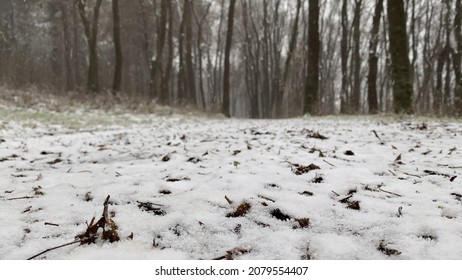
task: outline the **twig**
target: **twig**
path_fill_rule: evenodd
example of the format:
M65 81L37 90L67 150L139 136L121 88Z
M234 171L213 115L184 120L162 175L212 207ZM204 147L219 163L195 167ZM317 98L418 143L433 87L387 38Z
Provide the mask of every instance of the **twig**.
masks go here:
M337 196L341 196L339 194L332 190L330 191L336 195Z
M397 174L390 170L388 170L392 175L397 176Z
M6 199L8 201L14 200L25 199L31 199L35 197L31 196L24 196L22 197L18 197Z
M323 160L323 161L333 167L334 167L336 166L332 164L325 160Z
M234 203L233 202L230 198L225 195L225 198L230 205Z
M392 192L391 192L384 190L380 187L376 188L382 192L386 193L400 197L402 197L402 195Z
M378 133L374 130L372 130L372 131L376 137L380 142L381 145L384 145L384 143L378 135Z
M58 228L59 225L54 223L46 222L43 224L53 226L57 226Z
M72 242L71 242L61 245L51 248L45 250L27 259L27 260L31 260L41 255L51 251L54 250L64 247L72 245L78 243L82 242L84 240L76 240Z
M415 176L413 177L421 178L421 176L419 175L412 174L405 172L402 173L409 176Z

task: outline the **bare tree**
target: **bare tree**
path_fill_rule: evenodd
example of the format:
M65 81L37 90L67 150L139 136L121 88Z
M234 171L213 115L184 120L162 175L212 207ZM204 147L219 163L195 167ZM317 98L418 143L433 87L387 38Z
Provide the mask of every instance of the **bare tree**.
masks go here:
M234 23L234 13L236 0L230 0L228 12L228 20L226 42L224 60L223 88L223 97L222 112L225 116L230 117L230 72L231 68L230 63L230 56L232 44L233 31Z
M88 45L89 55L88 79L87 84L87 92L98 92L100 91L98 62L97 43L99 13L102 2L102 0L97 0L93 8L93 20L91 23L88 17L86 9L87 1L85 0L76 0L79 11L80 17L84 28L85 36Z
M390 39L389 45L391 57L391 62L393 86L394 108L395 113L412 113L413 109L412 105L413 87L410 64L408 54L408 50L406 26L406 18L403 0L388 0L387 5L387 11L389 22L388 31Z
M318 113L319 77L319 55L320 47L319 24L319 0L309 0L309 8L308 39L308 60L306 84L305 89L305 93L304 108L303 112L313 114Z
M120 32L120 19L119 4L119 0L112 0L113 24L113 36L115 55L115 66L113 86L112 90L113 94L117 94L121 91L122 79L122 68L123 62Z
M380 20L383 8L383 0L377 0L373 19L373 23L369 47L369 63L368 86L368 97L369 113L375 114L378 113L377 90L377 78L378 58L377 51L378 39L380 24Z

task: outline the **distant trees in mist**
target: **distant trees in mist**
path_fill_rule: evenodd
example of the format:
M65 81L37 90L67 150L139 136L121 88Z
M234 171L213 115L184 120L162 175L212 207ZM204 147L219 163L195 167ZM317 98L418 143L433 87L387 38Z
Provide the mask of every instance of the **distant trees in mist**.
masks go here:
M221 112L227 116L259 118L274 118L298 116L307 113L316 115L333 114L372 114L386 112L460 116L462 112L462 0L338 0L138 0L1 0L0 5L0 82L9 87L21 88L33 85L61 94L70 91L90 97L109 92L116 97L131 96L165 105L193 107L208 112Z

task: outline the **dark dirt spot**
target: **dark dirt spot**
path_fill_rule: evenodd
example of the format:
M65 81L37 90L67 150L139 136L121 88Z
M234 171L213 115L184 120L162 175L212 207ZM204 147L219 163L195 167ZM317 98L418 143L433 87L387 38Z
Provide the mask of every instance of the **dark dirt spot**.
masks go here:
M195 164L202 161L201 160L201 159L196 157L192 157L188 159L187 162L190 162Z
M286 221L292 219L292 217L286 214L282 213L282 211L278 208L271 210L270 214L275 218L282 221Z
M354 156L355 155L353 151L349 150L348 150L344 152L345 155L350 156Z
M299 193L298 194L306 196L313 196L314 194L312 192L308 191L304 191Z
M164 189L162 190L160 190L159 193L162 194L167 195L171 194L171 191Z

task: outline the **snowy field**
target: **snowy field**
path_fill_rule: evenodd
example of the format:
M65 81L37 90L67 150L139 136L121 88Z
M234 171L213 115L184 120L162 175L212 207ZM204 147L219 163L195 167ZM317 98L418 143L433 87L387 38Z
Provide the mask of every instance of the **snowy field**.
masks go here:
M7 111L0 115L0 259L27 259L47 249L74 241L81 241L40 255L36 259L329 259L462 259L462 126L461 122L380 118L305 118L286 120L234 120L189 116L105 115L101 113L82 113L45 115ZM103 211L105 199L109 195L107 211Z

